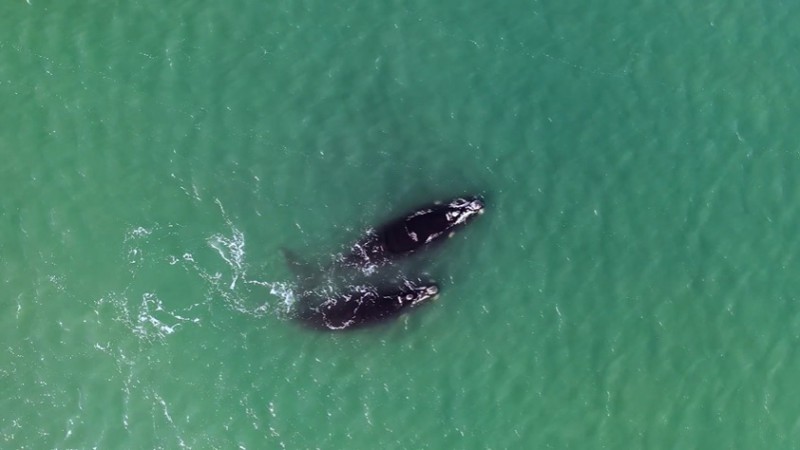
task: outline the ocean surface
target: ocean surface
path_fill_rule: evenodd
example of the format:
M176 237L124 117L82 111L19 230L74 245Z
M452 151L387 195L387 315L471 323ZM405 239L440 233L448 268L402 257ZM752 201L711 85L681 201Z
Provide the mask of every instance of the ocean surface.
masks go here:
M191 1L7 0L0 10L0 449L800 449L800 431L800 3L789 1L518 1ZM440 282L439 299L382 326L336 334L307 330L293 321L299 283L283 258L282 247L317 262L344 250L369 228L428 202L475 192L485 197L488 211L440 248L407 261L405 267Z

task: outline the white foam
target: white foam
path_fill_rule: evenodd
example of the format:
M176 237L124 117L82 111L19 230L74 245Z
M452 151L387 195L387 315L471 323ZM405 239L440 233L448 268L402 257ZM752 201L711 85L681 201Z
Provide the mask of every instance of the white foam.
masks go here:
M293 284L286 282L274 282L251 280L247 280L246 283L262 286L269 289L269 294L278 298L280 302L276 312L280 315L285 315L290 313L296 302L296 296ZM269 303L267 301L252 311L257 315L260 316L268 312L273 309Z
M232 273L229 287L230 291L235 289L237 281L245 275L245 238L244 233L237 229L227 215L221 202L215 198L215 202L219 207L224 219L230 230L230 237L222 234L215 234L208 238L207 242L210 247L216 250L222 259L231 267Z

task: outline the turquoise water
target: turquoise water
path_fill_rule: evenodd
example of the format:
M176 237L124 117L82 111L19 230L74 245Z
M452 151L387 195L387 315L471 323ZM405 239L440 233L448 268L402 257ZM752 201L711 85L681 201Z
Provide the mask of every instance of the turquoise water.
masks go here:
M571 448L800 449L800 276L797 118L800 114L800 5L795 2L567 2L561 1L307 2L128 2L15 0L0 6L0 300L0 448L324 448ZM295 284L279 250L284 246L310 258L324 258L356 239L367 228L425 202L474 191L486 195L489 211L433 255L414 260L442 285L437 302L378 328L336 335L310 332L290 321Z

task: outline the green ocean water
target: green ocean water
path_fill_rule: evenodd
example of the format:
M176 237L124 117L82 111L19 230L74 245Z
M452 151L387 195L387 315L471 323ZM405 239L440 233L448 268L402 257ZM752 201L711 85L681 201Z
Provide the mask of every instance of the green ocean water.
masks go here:
M800 449L800 184L800 150L796 123L800 113L800 3L783 1L564 1L260 2L14 0L0 9L0 449L86 448L491 449ZM326 258L355 240L368 228L428 201L477 192L487 197L487 212L436 252L409 261L441 284L437 302L379 327L343 334L312 333L290 320L297 285L279 250L285 246L309 258Z

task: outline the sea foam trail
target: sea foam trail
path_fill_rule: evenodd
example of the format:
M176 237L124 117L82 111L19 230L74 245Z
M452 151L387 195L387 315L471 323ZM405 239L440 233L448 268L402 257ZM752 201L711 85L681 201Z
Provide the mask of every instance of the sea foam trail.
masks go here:
M217 251L220 256L232 269L232 278L230 286L230 290L235 290L237 280L245 275L244 261L245 255L245 235L235 226L226 213L224 207L219 199L214 199L220 210L222 215L231 232L231 237L220 234L214 234L207 241L209 246Z
M182 248L176 253L165 253L166 242L179 238L186 242L182 235L188 228L177 225L137 224L124 232L121 258L129 274L123 284L99 298L95 309L99 316L108 305L112 307L114 321L123 324L139 341L154 342L163 341L183 328L194 325L201 326L210 319L203 311L214 305L220 305L243 314L259 317L270 315L285 317L291 315L296 296L294 283L251 278L247 276L246 236L228 215L221 201L215 200L227 229L209 234L200 241L214 251L204 255L196 245ZM179 299L159 289L159 280L152 278L152 274L176 269L186 272L189 284ZM186 275L176 275L175 281Z
M220 200L215 199L224 220L229 229L229 236L217 233L207 238L207 244L216 251L219 256L231 268L231 281L226 291L220 291L221 295L231 302L238 311L259 316L268 313L272 308L268 301L255 308L247 308L243 299L236 295L237 283L240 279L246 284L262 286L269 288L269 294L280 299L280 306L275 310L279 315L288 314L295 302L295 297L294 287L291 283L283 281L273 281L251 280L247 279L246 267L245 236L243 232L237 228L226 212ZM218 283L219 276L215 274L214 278L204 277L214 283Z

